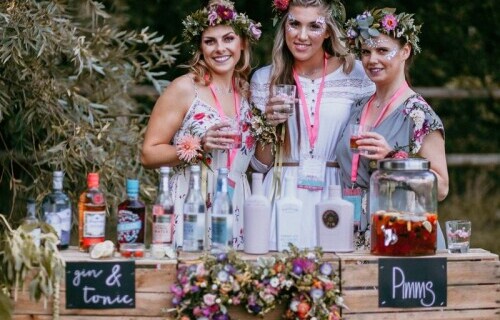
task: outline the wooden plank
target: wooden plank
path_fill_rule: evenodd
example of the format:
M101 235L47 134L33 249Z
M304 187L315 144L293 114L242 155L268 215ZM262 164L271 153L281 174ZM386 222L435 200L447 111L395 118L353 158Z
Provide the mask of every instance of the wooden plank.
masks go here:
M448 287L447 309L458 309L456 310L471 309L500 308L500 301L498 301L498 293L500 290L500 283L493 285L469 285ZM415 309L378 308L378 290L374 289L367 289L363 290L347 290L343 291L345 303L350 310L344 310L345 314L354 313L379 312L384 312L387 310L398 311L415 311L424 310L421 308ZM443 308L425 308L432 310Z
M172 294L168 293L141 293L136 295L136 307L133 309L65 309L66 303L65 294L61 294L60 300L60 315L83 315L92 316L96 315L101 316L108 315L113 316L120 316L124 315L129 316L140 316L157 317L165 315L163 311L166 308L172 308ZM27 294L23 294L19 296L14 308L14 314L43 315L52 315L52 302L47 303L47 308L44 308L43 302L35 303L34 301L30 301Z
M442 309L440 310L432 310L424 311L426 310L411 312L394 311L388 310L383 313L368 313L346 314L342 316L342 320L391 320L412 319L419 320L423 319L430 320L438 319L455 320L498 320L500 317L500 309L485 309L463 310L454 310Z
M499 282L500 270L500 261L447 261L447 275L448 285L479 284L494 284ZM341 266L341 272L342 286L344 289L358 287L378 287L378 264L372 263L367 264L350 264Z
M134 316L125 315L118 316L92 316L92 320L172 320L175 318L166 316L158 317ZM53 317L48 315L14 315L12 319L15 320L53 320ZM60 317L61 320L89 320L88 316L69 315L65 315Z

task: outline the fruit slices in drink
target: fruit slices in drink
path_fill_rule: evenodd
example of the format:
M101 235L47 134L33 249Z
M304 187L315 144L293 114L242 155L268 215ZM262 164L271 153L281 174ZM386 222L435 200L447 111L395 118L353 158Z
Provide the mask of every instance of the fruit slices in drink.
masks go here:
M394 212L378 211L372 215L371 240L371 253L375 255L396 256L405 256L434 255L436 251L437 234L438 222L436 213L427 213L421 214Z

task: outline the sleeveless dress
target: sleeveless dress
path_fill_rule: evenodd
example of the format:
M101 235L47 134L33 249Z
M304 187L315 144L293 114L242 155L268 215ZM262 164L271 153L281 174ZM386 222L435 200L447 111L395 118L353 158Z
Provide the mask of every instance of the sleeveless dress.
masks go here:
M335 151L339 134L349 116L352 104L363 97L371 95L375 88L373 83L367 77L360 62L356 61L354 68L350 74L343 73L342 67L326 75L324 88L320 107L319 130L314 150L314 156L319 156L324 160L331 163L336 160ZM317 245L315 205L328 196L328 186L332 184L339 185L338 169L327 165L325 172L325 183L322 191L312 191L297 187L296 196L303 202L303 215L301 223L302 234L297 245L300 248L312 248ZM287 121L290 137L292 142L290 156L283 159L283 163L299 163L302 154L310 152L309 140L302 109L300 101L296 112L299 116L300 132L297 124L297 120L294 116ZM263 112L269 97L269 93L271 66L266 66L256 71L251 80L251 101ZM313 80L303 77L298 77L303 89L308 108L309 116L314 122L313 113L321 81L321 78ZM258 172L268 172L264 180L264 186L265 194L272 194L273 170L267 171L271 168L263 164L254 157L250 165ZM276 209L273 203L271 225L270 246L271 250L277 250L276 235ZM281 175L282 185L284 185L284 177L288 175L298 176L299 166L283 166Z
M240 98L240 115L242 123L242 146L237 152L231 164L228 178L235 182L232 201L233 207L233 248L243 250L243 205L245 200L251 193L246 174L247 169L255 149L255 141L249 130L249 124L251 117L251 111L247 99ZM195 83L195 97L184 118L180 128L173 137L171 144L176 145L181 137L187 134L194 134L201 136L213 125L222 121L216 109L198 97L198 92ZM184 165L179 165L173 168L174 173L170 181L170 187L174 204L175 223L174 234L176 246L181 246L183 237L183 204L188 192L190 173L189 168ZM225 150L212 150L211 155L210 171L204 164L200 164L202 171L202 194L209 208L215 194L218 168L227 167L229 151ZM207 211L211 213L211 207Z
M442 122L438 116L420 94L414 94L407 99L387 116L373 131L383 135L390 147L394 148L399 147L406 151L415 154L420 150L424 137L434 131L439 130L444 135L444 127ZM348 121L339 139L338 147L336 153L341 170L341 180L343 188L352 186L351 177L352 154L350 150L347 125L351 123L359 123L362 112L369 98L368 97L355 103ZM360 157L356 183L356 186L363 190L362 215L365 219L366 229L369 230L368 197L367 192L372 171L376 169L370 167L370 160L364 157ZM437 249L445 249L444 238L441 228L439 228ZM359 247L368 247L369 235L367 234L364 238L359 240Z

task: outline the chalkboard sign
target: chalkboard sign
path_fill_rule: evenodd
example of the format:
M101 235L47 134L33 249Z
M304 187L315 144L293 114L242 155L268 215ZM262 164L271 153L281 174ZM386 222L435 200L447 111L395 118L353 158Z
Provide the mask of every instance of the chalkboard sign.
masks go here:
M66 262L66 309L99 309L122 308L135 308L135 263L132 261L123 261L119 262Z
M443 307L447 305L447 262L446 258L392 258L388 259L379 259L379 307L398 307L402 308L425 307Z

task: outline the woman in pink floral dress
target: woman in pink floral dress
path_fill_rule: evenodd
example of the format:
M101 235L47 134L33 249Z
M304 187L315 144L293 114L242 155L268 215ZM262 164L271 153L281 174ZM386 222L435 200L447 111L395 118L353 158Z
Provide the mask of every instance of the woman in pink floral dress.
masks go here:
M436 174L438 187L438 201L444 200L448 192L448 174L445 153L444 128L440 119L425 100L411 89L407 82L407 70L414 54L420 52L418 35L421 27L414 23L413 15L404 13L395 14L394 9L385 8L368 11L347 22L347 33L350 40L351 48L360 54L361 60L367 75L376 84L376 91L373 95L355 103L352 108L349 120L340 138L336 153L340 165L342 183L345 188L364 190L362 204L364 216L369 217L366 213L366 191L369 185L370 174L375 169L376 161L392 155L401 150L430 160L430 169ZM363 138L357 141L360 150L367 150L369 154L363 154L355 161L358 156L351 153L349 143L349 135L347 127L351 123L366 124L375 128L370 132L363 134ZM441 233L438 237L438 249L444 248L444 238Z
M233 243L235 248L242 249L243 241L243 200L251 193L245 172L256 147L248 126L251 114L248 99L249 94L247 78L250 71L250 43L257 40L260 36L259 24L252 21L245 14L236 12L232 2L224 0L209 1L208 6L197 11L182 21L185 29L183 34L186 42L193 46L193 57L188 64L189 72L173 81L158 99L151 114L142 150L141 159L144 166L150 168L165 166L173 167L175 172L171 182L171 190L175 205L175 242L177 246L182 246L182 206L188 191L189 175L188 165L201 162L198 157L192 157L193 152L202 156L210 167L202 166L202 192L209 208L214 196L217 169L221 167L230 167L228 178L232 196L234 216L233 229ZM242 144L238 149L229 146L234 140L226 133L231 121L240 123L242 134Z

